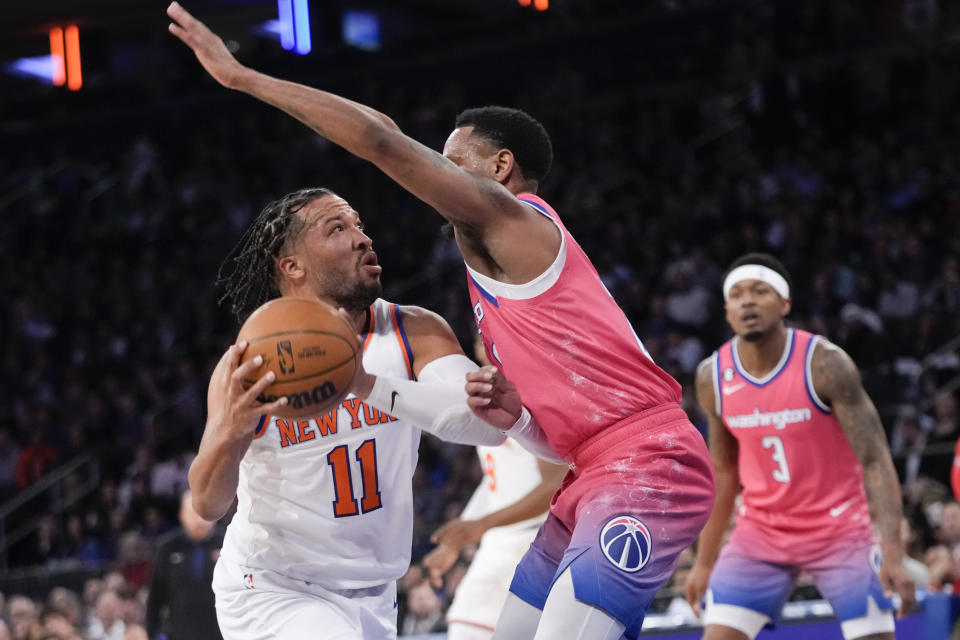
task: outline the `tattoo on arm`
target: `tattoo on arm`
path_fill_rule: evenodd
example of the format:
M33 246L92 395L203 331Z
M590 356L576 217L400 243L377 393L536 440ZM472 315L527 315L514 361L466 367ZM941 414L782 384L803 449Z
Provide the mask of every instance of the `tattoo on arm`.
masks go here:
M899 541L899 528L902 512L900 486L890 455L885 433L875 406L863 388L858 369L850 357L840 348L824 341L816 346L811 365L813 382L816 393L830 405L854 452L864 469L864 486L873 522L878 527L885 543Z

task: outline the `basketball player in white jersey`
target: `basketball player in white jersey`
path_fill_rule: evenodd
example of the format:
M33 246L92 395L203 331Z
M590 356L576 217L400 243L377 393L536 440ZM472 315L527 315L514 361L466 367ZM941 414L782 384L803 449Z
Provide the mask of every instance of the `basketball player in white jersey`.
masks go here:
M438 546L422 560L435 587L442 587L442 577L455 563L464 547L480 543L469 568L456 590L454 599L446 614L448 640L490 640L497 620L509 593L509 588L516 566L526 552L547 515L551 499L568 469L566 465L553 464L537 457L508 438L500 447L479 446L475 449L485 475L459 517L445 524L430 538ZM474 356L482 365L489 365L482 343L478 338L474 345Z
M266 300L279 296L315 297L339 307L361 335L364 355L351 395L335 410L307 421L270 417L286 400L262 403L256 399L274 377L269 372L247 390L242 383L259 364L254 360L238 365L245 343L231 346L216 366L208 389L208 422L189 476L196 511L209 521L223 517L237 497L237 512L228 528L213 580L218 619L225 640L389 639L396 638L395 580L406 571L410 561L413 517L411 479L416 463L421 428L458 443L496 445L505 441L501 432L475 416L467 405L465 375L478 367L465 356L445 320L423 308L398 306L379 299L381 268L356 211L344 200L326 189L303 189L268 205L254 221L222 267L220 281L240 321Z

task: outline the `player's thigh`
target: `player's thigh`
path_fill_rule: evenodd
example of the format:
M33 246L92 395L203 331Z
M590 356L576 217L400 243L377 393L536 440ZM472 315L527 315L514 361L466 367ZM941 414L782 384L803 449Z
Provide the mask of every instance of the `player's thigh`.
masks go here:
M396 624L392 601L395 587L391 585L382 593L351 598L318 589L316 594L293 590L282 584L283 578L276 576L277 581L273 581L267 572L258 572L253 581L247 583L239 567L225 562L218 562L214 575L217 618L224 640L310 640L317 637L318 629L322 629L324 638L331 640L391 640L396 638Z
M848 640L877 637L892 638L895 624L893 612L894 608L892 601L884 595L877 573L881 561L878 546L870 544L839 547L815 567L806 568L813 578L819 591L830 603L841 624L844 637Z
M324 629L324 637L333 640L360 640L365 637L357 621L351 620L345 612L334 604L308 595L292 593L277 593L261 591L251 591L247 593L231 594L229 598L218 599L217 616L224 640L307 640L316 638L318 629Z
M571 533L558 518L551 513L540 528L535 538L517 566L510 584L510 592L537 609L542 610L551 586L558 573L558 568L570 543Z
M657 593L673 573L679 554L694 541L711 508L713 498L707 491L692 497L682 496L674 488L603 482L584 494L578 509L578 515L569 546L559 568L561 572L569 567L577 600L602 609L624 624L628 638L639 634L645 614Z
M777 620L784 604L793 590L798 571L790 567L764 562L739 553L732 553L728 547L722 552L712 573L706 596L704 623L711 632L708 637L714 640L730 640L744 636L753 639L767 623Z
M493 640L529 640L535 636L542 615L542 610L525 601L512 592L508 595L495 627Z
M534 640L553 640L557 638L568 640L618 640L623 636L625 625L606 611L596 606L579 600L575 595L570 569L568 567L555 581L546 602Z

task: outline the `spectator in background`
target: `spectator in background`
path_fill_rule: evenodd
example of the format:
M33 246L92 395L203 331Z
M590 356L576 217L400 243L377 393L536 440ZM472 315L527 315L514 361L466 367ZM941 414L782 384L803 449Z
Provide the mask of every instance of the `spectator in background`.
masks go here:
M47 610L56 612L62 615L65 620L75 628L82 628L84 621L84 614L82 602L77 594L67 588L61 587L56 587L50 591L46 602Z
M28 597L21 595L15 595L9 598L6 610L7 618L10 622L10 630L14 638L20 639L26 637L26 632L34 622L38 621L39 611L37 605Z
M409 589L407 600L407 612L401 624L399 635L413 635L445 631L445 624L442 614L441 601L427 580L423 580Z
M90 622L85 635L90 640L124 640L125 625L121 617L120 599L115 590L107 589L99 594L94 605Z
M960 426L958 422L957 399L951 392L941 392L935 397L934 406L934 421L933 428L927 439L927 448L929 452L925 454L920 467L919 473L945 485L950 483L954 457L953 447L960 434Z
M200 517L194 509L190 491L185 491L181 498L179 516L182 529L161 543L156 553L150 580L146 616L146 629L151 638L165 638L169 640L213 640L221 637L216 617L214 595L212 590L213 572L223 542L223 531L214 524Z
M21 452L17 461L16 476L16 485L18 489L23 489L30 485L51 470L57 458L55 449L44 440L45 430L39 428L29 432L29 443Z
M108 574L108 589L117 589L121 587L127 582L137 588L144 586L147 582L150 571L150 547L146 540L136 531L128 531L121 536L119 540L116 565L119 573L115 574ZM116 586L110 587L109 580L111 575L117 575L120 581L120 587Z

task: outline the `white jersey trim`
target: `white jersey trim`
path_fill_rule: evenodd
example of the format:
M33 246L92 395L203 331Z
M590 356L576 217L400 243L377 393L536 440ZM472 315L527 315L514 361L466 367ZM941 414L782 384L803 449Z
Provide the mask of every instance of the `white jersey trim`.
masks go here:
M810 340L805 357L805 381L808 393L811 399L820 410L826 413L831 413L831 407L822 400L817 393L814 386L813 381L811 365L813 356L817 345L822 339L820 335L815 335Z
M718 417L722 417L722 399L720 387L720 371L719 367L720 359L719 351L714 351L710 359L712 360L711 369L711 376L715 400L715 412Z
M480 273L467 266L468 274L487 292L499 297L517 300L532 299L546 292L558 281L564 267L566 255L566 235L557 220L534 205L526 201L522 201L552 221L561 233L561 245L557 256L552 264L541 274L529 282L522 284L510 284L501 282Z
M738 605L722 604L714 602L713 591L708 588L705 599L705 610L703 618L703 626L714 625L726 626L739 631L751 639L755 638L770 619L767 615Z

